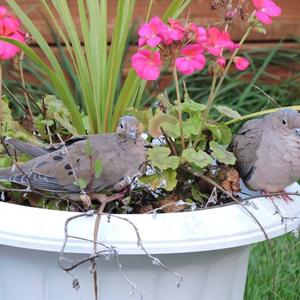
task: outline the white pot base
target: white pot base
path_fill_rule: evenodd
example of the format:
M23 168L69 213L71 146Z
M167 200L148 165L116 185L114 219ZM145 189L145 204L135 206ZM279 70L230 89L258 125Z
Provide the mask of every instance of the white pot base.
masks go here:
M204 252L178 254L170 254L156 255L159 259L182 275L183 279L180 288L176 287L177 278L172 274L158 266L153 265L150 259L141 255L121 255L119 258L125 274L143 293L143 300L181 300L185 299L192 300L242 300L247 270L249 246L228 249ZM53 252L31 250L5 246L0 246L0 300L64 300L68 299L77 300L93 300L93 283L92 276L88 270L89 264L82 265L73 272L79 280L81 288L77 291L72 288L72 278L58 267L58 254ZM98 261L99 278L98 282L100 294L100 300L139 300L138 294L130 295L130 285L120 276L117 265L113 258L110 262L101 257ZM72 258L81 256L71 254Z

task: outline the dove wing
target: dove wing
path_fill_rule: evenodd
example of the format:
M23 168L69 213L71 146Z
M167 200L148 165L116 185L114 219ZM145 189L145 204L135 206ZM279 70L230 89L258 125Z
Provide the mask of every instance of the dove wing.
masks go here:
M237 159L237 168L239 172L242 179L246 180L250 178L252 173L254 170L254 165L257 158L256 153L261 141L263 133L263 119L257 119L255 120L251 120L245 123L237 134L233 138L230 148L235 155Z
M63 146L61 143L53 144L52 145L48 144L43 145L39 146L40 145L34 145L30 143L14 139L6 139L4 144L11 146L15 149L30 156L35 157L41 156L55 151L62 148ZM84 140L88 137L86 136L76 136L78 137L73 137L66 141L65 144L67 147L80 140Z
M111 187L119 181L126 175L132 175L137 172L140 164L145 161L145 150L140 147L140 143L135 144L124 141L116 134L103 134L89 137L92 153L90 157L86 152L86 140L79 140L67 147L67 151L63 148L42 156L33 159L27 163L21 165L22 171L16 169L13 173L5 171L0 174L0 178L4 178L23 185L30 185L37 189L55 192L66 193L75 193L80 191L80 188L74 184L75 176L84 180L88 183L92 179L92 190L95 191ZM93 178L95 163L97 159L101 160L103 165L102 173L99 178Z

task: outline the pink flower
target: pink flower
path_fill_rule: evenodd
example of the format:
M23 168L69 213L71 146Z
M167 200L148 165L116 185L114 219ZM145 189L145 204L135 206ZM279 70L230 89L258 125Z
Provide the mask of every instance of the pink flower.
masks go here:
M25 36L23 32L21 32L20 28L20 24L19 20L9 13L6 7L2 6L0 6L0 36L8 37L9 38L25 43ZM19 48L7 42L1 41L0 42L0 60L7 60L13 58L20 50Z
M221 56L217 58L217 64L222 67L225 67L226 63L226 59L222 56Z
M158 50L153 52L147 49L142 49L144 50L138 50L138 52L137 53L133 55L131 62L132 62L132 66L135 70L138 76L143 79L146 80L155 80L159 77L160 73L160 68L162 63L160 58L160 54Z
M247 59L242 57L236 56L234 59L234 63L236 67L238 70L243 71L247 69L249 67L250 63Z
M183 57L180 57L175 60L176 67L178 71L185 75L188 75L201 70L205 67L206 61L205 56L201 53L203 53L203 49L201 45L197 44L192 44L185 47L181 50L181 53Z
M2 6L0 6L0 36L8 36L12 34L18 30L20 26L20 24L19 20L9 13L6 7Z
M218 28L214 27L212 27L208 29L208 40L205 44L206 49L207 48L208 52L214 56L220 56L223 50L224 49L228 49L232 51L237 48L237 46L231 39L229 33L224 31L222 33Z
M256 9L256 18L261 22L265 24L270 24L273 22L272 21L271 17L275 17L280 16L282 11L280 7L279 7L271 0L253 0L253 3Z
M155 47L160 43L162 39L159 34L162 30L166 30L167 27L162 21L159 17L153 17L149 22L142 25L139 30L138 33L140 37L138 41L138 44L140 47L146 45L146 44L151 47Z
M165 26L161 27L161 29L159 33L159 35L162 39L162 42L167 45L169 45L174 41L179 41L183 39L185 31L185 29L180 22L174 19L170 18L169 18L168 22L170 26Z
M189 29L194 33L195 37L195 41L198 43L203 43L207 41L207 32L205 28L200 26L201 27L197 27L195 23L190 23L189 25Z
M13 58L20 50L20 49L12 44L2 41L0 41L0 60L7 60ZM7 37L14 40L21 41L19 42L25 43L25 39L24 35L18 32L17 32Z

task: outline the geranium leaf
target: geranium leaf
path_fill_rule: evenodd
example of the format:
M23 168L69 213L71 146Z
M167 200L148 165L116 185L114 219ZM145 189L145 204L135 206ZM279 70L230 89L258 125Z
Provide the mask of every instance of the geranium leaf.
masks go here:
M189 149L185 149L182 153L182 156L183 162L187 162L191 163L200 168L203 168L209 165L213 162L213 160L208 154L201 150L197 151L196 150L192 148L187 148Z
M148 176L144 176L139 179L142 183L149 185L152 190L154 190L158 188L163 188L167 191L171 191L176 187L177 183L177 178L176 180L177 173L175 170L171 169L167 169L162 172L163 173L158 173Z
M184 102L182 103L182 107L181 107L183 112L192 113L198 113L202 112L206 109L206 105L198 103L189 98L188 94L187 96L186 94Z
M218 143L214 141L211 141L209 145L210 145L210 149L214 152L212 152L213 157L219 161L228 165L234 165L236 160L236 159L233 153L226 150L223 146Z
M169 156L171 152L169 148L165 147L154 147L156 148L149 149L148 152L148 157L154 166L158 167L162 171L170 168L175 170L179 165L180 161L179 157L175 156Z
M159 110L157 110L154 117L149 120L149 125L148 129L149 133L152 137L158 137L162 135L161 128L162 127L164 128L163 124L170 124L173 126L178 122L177 118L171 115L164 113L163 113Z
M219 113L228 117L232 119L236 119L241 118L241 115L236 111L230 108L230 107L218 105L219 106L215 106L215 107L218 111Z
M176 171L171 169L166 169L162 174L163 179L165 179L165 187L164 187L167 191L171 191L176 187L177 183L177 178L176 180L177 173Z

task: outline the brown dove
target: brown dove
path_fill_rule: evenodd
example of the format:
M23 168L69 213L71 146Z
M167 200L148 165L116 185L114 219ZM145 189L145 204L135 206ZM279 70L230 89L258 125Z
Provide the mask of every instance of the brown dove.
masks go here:
M0 170L0 179L5 179L15 183L35 189L40 190L48 191L60 194L77 194L81 191L75 180L81 179L88 183L87 191L98 192L104 189L109 189L118 190L125 187L121 182L127 177L131 177L139 173L141 167L146 160L146 154L144 144L139 132L139 124L136 118L131 116L124 116L120 120L116 133L85 136L74 138L66 142L66 147L60 145L57 150L52 151L45 149L46 154L38 155L43 153L36 152L37 157L23 164L18 167L8 168ZM102 162L102 171L98 179L95 175L95 163L98 159Z
M300 115L297 111L290 109L282 109L274 113L268 115L263 118L247 121L240 130L234 137L231 145L231 149L237 158L237 167L241 177L247 187L251 190L262 191L266 194L271 193L280 192L300 178Z

